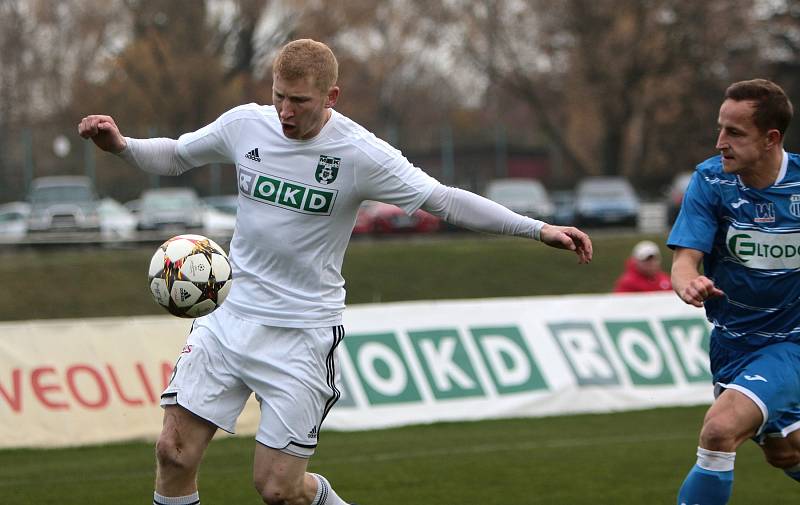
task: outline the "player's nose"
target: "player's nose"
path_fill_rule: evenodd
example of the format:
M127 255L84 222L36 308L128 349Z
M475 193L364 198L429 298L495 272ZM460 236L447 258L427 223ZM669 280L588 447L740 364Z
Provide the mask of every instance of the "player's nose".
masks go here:
M726 149L729 147L729 143L728 143L726 138L724 132L719 132L716 144L715 149L720 150Z
M290 105L284 104L282 104L279 111L279 115L281 119L288 119L294 116L294 112Z

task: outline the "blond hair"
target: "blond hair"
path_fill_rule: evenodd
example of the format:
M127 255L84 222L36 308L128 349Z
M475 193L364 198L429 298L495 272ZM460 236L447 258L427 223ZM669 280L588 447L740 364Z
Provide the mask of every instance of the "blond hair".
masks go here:
M338 76L338 63L332 51L326 44L309 39L300 39L288 43L282 47L273 62L273 76L279 76L283 79L290 81L312 77L315 86L321 91L325 93L336 84Z

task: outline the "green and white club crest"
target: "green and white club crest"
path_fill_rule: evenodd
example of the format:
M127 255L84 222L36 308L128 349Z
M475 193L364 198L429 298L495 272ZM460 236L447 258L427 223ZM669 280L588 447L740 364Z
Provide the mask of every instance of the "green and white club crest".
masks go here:
M332 156L321 155L317 167L315 174L316 181L322 184L330 184L335 181L338 174L341 158L332 157Z

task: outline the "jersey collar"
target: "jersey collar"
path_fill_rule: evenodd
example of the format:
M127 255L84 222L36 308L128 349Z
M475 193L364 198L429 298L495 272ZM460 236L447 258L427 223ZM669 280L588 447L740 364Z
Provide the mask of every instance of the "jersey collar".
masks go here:
M781 183L785 177L787 172L788 162L788 155L785 150L782 150L782 160L780 169L775 181L771 184L774 185ZM748 187L744 184L739 175L736 175L738 183L741 188L746 188Z
M775 184L781 183L785 177L787 172L788 162L788 155L784 149L782 152L782 161L780 170L778 175L776 178Z

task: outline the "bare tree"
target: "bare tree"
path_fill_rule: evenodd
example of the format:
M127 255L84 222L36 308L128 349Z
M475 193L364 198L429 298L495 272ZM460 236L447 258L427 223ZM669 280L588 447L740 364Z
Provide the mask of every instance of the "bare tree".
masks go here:
M800 106L800 0L781 0L770 2L764 2L757 13L759 18L763 21L764 29L759 33L762 40L761 49L761 56L768 66L764 75L772 78L782 86L793 101L796 112ZM796 124L787 131L786 147L796 152L800 147L800 127Z
M73 100L74 85L79 76L97 69L90 65L105 48L115 26L114 0L95 5L92 0L67 0L60 2L32 0L1 0L0 6L0 89L0 186L3 190L3 198L19 197L24 188L23 168L35 163L37 173L47 173L59 163L49 148L52 137L65 131L66 112ZM75 125L69 118L69 130ZM48 148L42 149L43 140Z
M750 64L754 55L730 44L734 34L752 32L752 0L685 2L674 0L524 0L483 0L484 9L464 9L464 3L453 2L444 21L464 26L464 61L472 62L518 99L530 105L532 121L561 152L564 160L564 175L662 173L675 167L675 151L659 148L665 132L692 148L696 142L685 143L688 132L684 122L711 114L704 101L711 90L718 91L731 72L727 65L735 56ZM711 22L724 15L725 23Z

